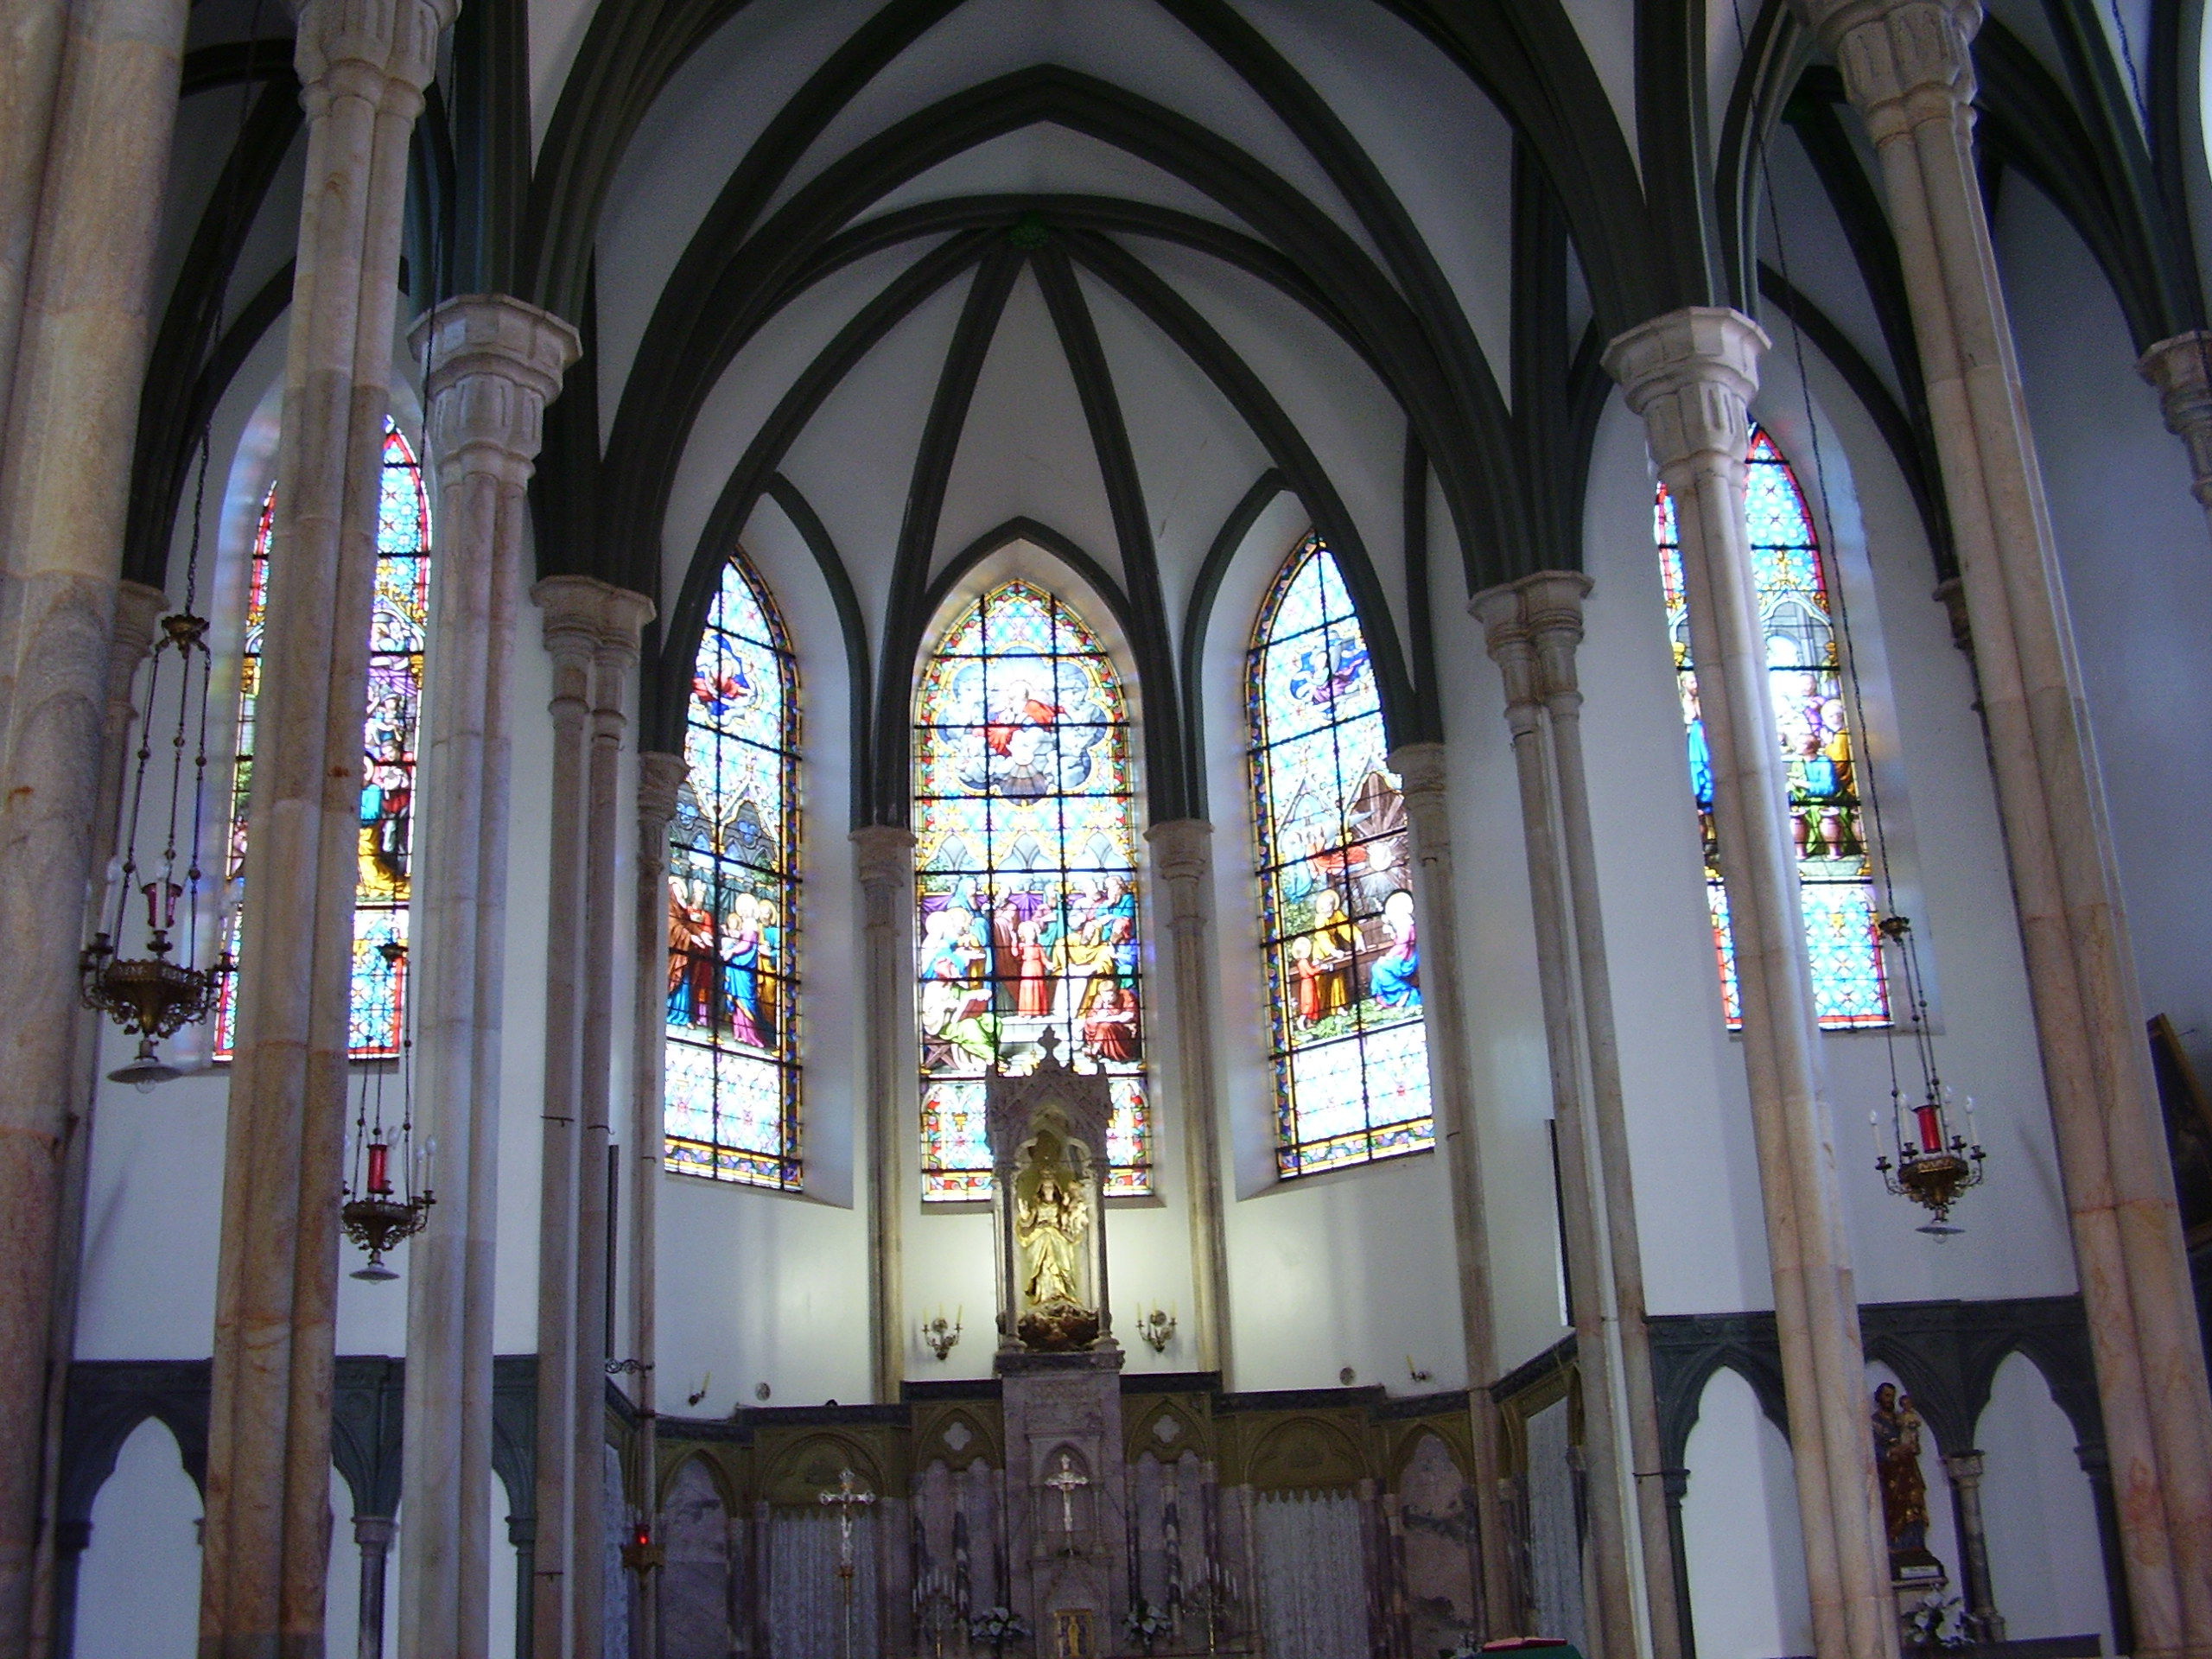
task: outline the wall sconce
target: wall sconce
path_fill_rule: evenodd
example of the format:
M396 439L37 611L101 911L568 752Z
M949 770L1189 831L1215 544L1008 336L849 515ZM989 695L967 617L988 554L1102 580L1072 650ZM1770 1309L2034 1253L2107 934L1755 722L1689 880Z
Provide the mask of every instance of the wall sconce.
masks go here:
M934 1319L921 1323L920 1331L923 1341L939 1362L946 1361L951 1350L958 1343L963 1327L961 1317L963 1310L957 1308L953 1320L949 1323L940 1311Z
M1177 1319L1173 1313L1156 1306L1147 1313L1140 1316L1136 1323L1137 1332L1155 1353L1163 1353L1176 1333Z

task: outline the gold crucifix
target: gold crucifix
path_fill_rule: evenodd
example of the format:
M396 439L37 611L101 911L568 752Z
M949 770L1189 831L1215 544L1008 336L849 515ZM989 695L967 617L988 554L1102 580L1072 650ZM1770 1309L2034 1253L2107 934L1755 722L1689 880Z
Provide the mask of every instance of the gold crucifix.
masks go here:
M1060 1454L1058 1471L1046 1478L1044 1484L1058 1491L1063 1508L1063 1531L1071 1537L1075 1530L1072 1499L1075 1491L1091 1484L1088 1478L1075 1471L1071 1454L1064 1449Z
M817 1501L824 1506L836 1505L840 1527L840 1548L839 1576L849 1579L853 1572L852 1536L855 1507L871 1505L876 1501L876 1495L861 1487L855 1472L848 1466L840 1471L838 1491L819 1492Z

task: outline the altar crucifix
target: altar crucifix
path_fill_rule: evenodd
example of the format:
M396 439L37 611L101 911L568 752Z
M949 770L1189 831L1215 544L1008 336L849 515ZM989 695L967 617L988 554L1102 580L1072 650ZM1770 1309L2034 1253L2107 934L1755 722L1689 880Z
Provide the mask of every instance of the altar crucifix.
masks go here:
M1063 1522L1061 1529L1068 1541L1064 1548L1065 1553L1075 1554L1074 1536L1076 1529L1073 1501L1076 1491L1090 1484L1090 1479L1075 1470L1071 1454L1064 1450L1059 1456L1058 1471L1046 1478L1044 1484L1058 1492L1061 1504Z
M861 1487L855 1471L848 1466L840 1471L838 1490L818 1493L818 1502L824 1506L836 1506L840 1529L838 1573L841 1593L842 1632L842 1659L852 1659L855 1561L853 1549L853 1533L855 1510L875 1503L876 1495Z

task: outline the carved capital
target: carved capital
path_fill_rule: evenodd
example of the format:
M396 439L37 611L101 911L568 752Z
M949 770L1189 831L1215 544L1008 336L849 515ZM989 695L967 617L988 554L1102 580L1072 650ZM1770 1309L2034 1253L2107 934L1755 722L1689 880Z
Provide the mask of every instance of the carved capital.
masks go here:
M423 90L434 74L440 36L457 14L460 0L296 0L296 67L302 89L302 103L311 121L320 119L337 99L359 98L383 111L412 120L421 111Z
M1521 579L1527 628L1535 651L1539 692L1556 716L1564 716L1580 707L1580 698L1576 655L1584 635L1583 603L1592 584L1588 575L1575 571L1542 571Z
M1157 880L1172 886L1202 882L1211 876L1212 824L1203 819L1179 819L1154 823L1145 836L1150 850L1153 872Z
M899 826L874 825L854 830L849 836L855 851L855 874L868 903L869 925L885 925L892 918L887 912L880 924L875 912L879 904L894 907L911 888L915 838L910 830Z
M1656 317L1618 336L1605 350L1604 365L1622 385L1630 409L1644 418L1649 450L1662 472L1707 458L1741 468L1750 403L1757 392L1758 361L1771 342L1756 321L1728 308L1691 307Z
M1440 742L1413 742L1399 745L1387 757L1390 769L1400 777L1402 795L1411 813L1418 803L1427 799L1441 803L1448 780L1447 751Z
M1506 698L1505 718L1516 740L1535 733L1539 701L1535 645L1529 624L1525 594L1518 581L1494 587L1475 595L1469 608L1484 626L1486 649L1501 671Z
M128 579L118 582L111 643L109 681L111 716L119 712L126 721L131 715L131 690L137 668L149 651L161 617L168 608L167 595L160 589Z
M1978 1484L1984 1474L1984 1455L1980 1451L1970 1449L1942 1457L1942 1462L1948 1477L1955 1486L1966 1488Z
M541 444L543 407L559 394L563 373L580 354L580 342L575 328L551 314L504 295L479 295L450 299L421 318L410 333L410 346L429 364L426 386L431 455L448 478L468 472L488 473L518 487L527 482Z
M1864 116L1878 144L1925 120L1970 118L1976 86L1970 45L1983 17L1980 0L1796 0L1802 17L1839 64L1847 94Z
M647 840L656 835L664 836L674 816L683 785L688 777L688 764L681 755L648 751L640 754L638 791L638 808L641 826L648 827Z
M559 664L573 655L581 662L636 657L640 631L654 614L652 602L645 596L587 575L563 575L541 579L531 591L543 616L544 645Z
M2198 329L2152 345L2138 364L2138 372L2158 391L2165 424L2186 446L2191 461L2193 493L2207 511L2212 511L2212 333Z
M365 1554L382 1554L388 1549L397 1536L397 1524L393 1517L369 1515L358 1515L352 1520L355 1541Z

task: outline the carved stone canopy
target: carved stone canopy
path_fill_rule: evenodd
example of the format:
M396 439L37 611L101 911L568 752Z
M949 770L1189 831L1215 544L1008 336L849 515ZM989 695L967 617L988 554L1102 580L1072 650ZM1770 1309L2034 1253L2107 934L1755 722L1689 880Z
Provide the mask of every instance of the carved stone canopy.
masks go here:
M995 1173L1002 1179L1013 1171L1037 1122L1055 1120L1067 1137L1087 1149L1102 1183L1109 1161L1107 1131L1113 1113L1109 1082L1103 1073L1078 1073L1062 1065L1057 1058L1058 1034L1047 1029L1042 1039L1046 1052L1033 1071L1016 1077L993 1072L986 1084L986 1131Z

